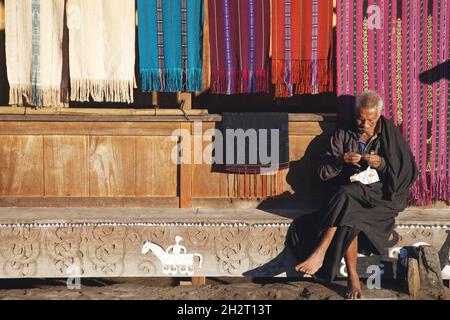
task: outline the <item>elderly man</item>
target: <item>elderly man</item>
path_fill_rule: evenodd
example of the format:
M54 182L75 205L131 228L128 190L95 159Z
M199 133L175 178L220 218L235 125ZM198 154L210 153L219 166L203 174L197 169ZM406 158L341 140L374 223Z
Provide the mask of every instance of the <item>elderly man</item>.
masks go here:
M322 181L335 180L339 186L320 213L320 219L312 250L305 256L306 260L296 266L297 271L331 282L336 276L343 256L345 258L348 275L348 286L347 299L362 299L360 280L356 269L358 249L366 253L383 254L386 249L386 245L395 225L395 217L407 207L408 190L417 177L417 167L408 145L399 129L389 120L382 116L383 104L381 97L374 91L365 91L358 97L354 115L356 120L348 127L337 130L331 139L329 149L322 158L319 167L319 175ZM356 181L350 178L366 170L369 166L377 172L379 181L373 183ZM299 234L296 239L300 239L303 235ZM294 242L293 249L298 248Z

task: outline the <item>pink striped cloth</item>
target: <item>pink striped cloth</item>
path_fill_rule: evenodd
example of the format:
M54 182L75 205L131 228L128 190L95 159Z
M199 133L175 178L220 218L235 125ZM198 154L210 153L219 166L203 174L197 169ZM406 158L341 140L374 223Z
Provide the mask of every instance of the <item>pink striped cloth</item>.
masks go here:
M449 68L450 0L403 0L399 1L377 0L360 1L346 0L337 0L337 94L342 103L339 107L339 115L341 119L349 117L354 98L365 89L377 90L385 100L384 116L393 119L402 129L409 142L420 172L420 177L410 190L410 203L422 205L438 200L450 200L450 158L448 154L450 142L447 138L449 132L448 115L450 97L448 76L450 72Z

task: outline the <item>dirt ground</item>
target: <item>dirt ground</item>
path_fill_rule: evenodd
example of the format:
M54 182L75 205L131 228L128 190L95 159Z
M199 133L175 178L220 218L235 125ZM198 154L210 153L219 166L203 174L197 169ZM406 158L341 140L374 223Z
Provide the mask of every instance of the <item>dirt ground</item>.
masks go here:
M152 278L122 278L118 279L81 279L81 290L69 290L66 285L66 280L50 280L46 279L26 280L0 280L0 300L29 300L53 299L72 300L76 299L87 300L205 300L342 300L345 293L345 281L338 281L334 284L325 286L308 279L304 280L276 279L261 279L255 280L239 278L208 278L205 286L188 286L180 285L180 281L185 281L190 279ZM407 300L411 299L407 292L404 284L393 281L387 282L383 281L382 289L369 290L364 286L365 299L372 300ZM423 291L417 299L436 300L450 300L450 290L445 290Z

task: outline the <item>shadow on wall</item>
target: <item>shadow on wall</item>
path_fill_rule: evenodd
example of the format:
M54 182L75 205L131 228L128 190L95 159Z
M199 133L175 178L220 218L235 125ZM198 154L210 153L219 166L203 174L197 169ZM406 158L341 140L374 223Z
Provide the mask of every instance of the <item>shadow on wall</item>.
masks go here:
M435 67L420 74L419 77L421 83L425 84L430 85L443 79L445 79L450 80L450 60L447 60L447 61Z
M320 157L327 149L331 135L333 134L336 127L334 124L331 129L329 122L321 122L320 125L323 133L313 139L308 145L304 155L301 159L291 159L289 170L286 180L293 192L293 193L286 192L280 196L264 200L260 204L257 208L265 211L282 216L292 218L299 215L316 210L335 185L334 181L325 182L321 181L318 175L318 166ZM338 120L338 125L346 125L353 120L353 109L355 102L355 96L343 96L338 99L342 115ZM285 209L290 209L295 211L293 212L285 213ZM281 208L284 210L276 210Z

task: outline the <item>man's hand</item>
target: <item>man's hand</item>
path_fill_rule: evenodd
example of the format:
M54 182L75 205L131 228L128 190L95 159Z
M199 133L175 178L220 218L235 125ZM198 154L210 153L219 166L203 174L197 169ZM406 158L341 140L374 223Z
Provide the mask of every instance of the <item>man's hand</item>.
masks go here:
M343 162L347 164L357 166L355 167L361 168L360 163L359 165L360 160L361 162L362 156L356 153L350 152L348 152L343 155Z
M380 156L372 154L367 154L362 157L363 160L367 161L368 165L373 168L377 169L381 166L382 162L382 158Z

